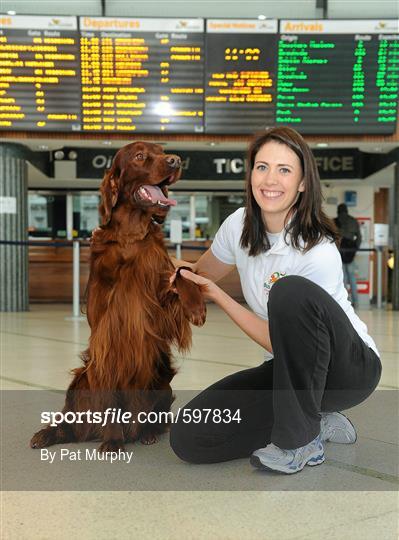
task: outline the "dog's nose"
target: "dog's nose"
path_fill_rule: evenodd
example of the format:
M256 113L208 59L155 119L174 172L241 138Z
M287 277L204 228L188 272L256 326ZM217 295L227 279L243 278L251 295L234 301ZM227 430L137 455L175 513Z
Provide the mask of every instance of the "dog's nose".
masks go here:
M179 156L175 155L169 155L166 159L166 161L171 168L179 168L181 165L181 159Z

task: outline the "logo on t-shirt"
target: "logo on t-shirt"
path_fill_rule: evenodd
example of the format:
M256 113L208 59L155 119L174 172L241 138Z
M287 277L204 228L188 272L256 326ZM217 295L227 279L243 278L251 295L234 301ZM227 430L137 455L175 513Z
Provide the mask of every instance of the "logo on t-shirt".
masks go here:
M269 294L271 288L274 283L286 275L286 272L280 272L276 271L271 274L269 278L265 279L264 284L264 290L266 294Z

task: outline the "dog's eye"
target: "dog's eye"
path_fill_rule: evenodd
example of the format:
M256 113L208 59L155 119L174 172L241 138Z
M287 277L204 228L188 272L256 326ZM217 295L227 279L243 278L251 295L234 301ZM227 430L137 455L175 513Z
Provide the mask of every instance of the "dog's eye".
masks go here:
M144 160L145 156L144 157L144 153L140 152L141 153L136 154L135 159L140 161Z

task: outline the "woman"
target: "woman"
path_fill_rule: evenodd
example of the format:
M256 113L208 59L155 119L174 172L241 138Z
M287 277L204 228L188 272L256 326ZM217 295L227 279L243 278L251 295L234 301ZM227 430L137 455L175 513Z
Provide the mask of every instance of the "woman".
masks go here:
M235 373L215 383L186 405L187 409L231 411L222 413L222 421L212 421L212 413L199 423L178 421L171 429L171 447L180 458L194 463L209 463L251 456L251 465L290 474L302 470L305 465L316 465L324 462L324 442L354 443L357 434L349 419L336 411L357 405L373 392L380 378L381 366L377 349L364 324L356 315L349 301L343 282L341 257L336 246L337 234L333 224L322 211L321 185L314 157L303 138L291 128L277 127L255 137L250 145L246 186L247 198L246 207L238 209L224 221L216 235L211 247L193 267L200 275L180 269L182 276L203 286L204 295L221 307L249 337L266 349L266 361L260 366ZM244 297L252 312L229 297L215 283L235 267L239 270Z

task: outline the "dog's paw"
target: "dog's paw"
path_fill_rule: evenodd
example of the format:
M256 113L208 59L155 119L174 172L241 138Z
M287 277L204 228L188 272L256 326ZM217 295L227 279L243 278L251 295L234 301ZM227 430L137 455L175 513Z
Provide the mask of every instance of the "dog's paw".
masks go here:
M148 434L146 435L142 435L144 436L140 437L140 442L145 445L151 445L158 442L158 440L156 436L152 434Z
M55 431L50 428L45 428L35 433L30 442L30 448L44 448L55 444Z
M190 323L196 326L202 326L206 320L206 305L201 291L201 287L197 284L182 277L179 277L176 281L176 285L178 292L180 301L183 308L184 314Z
M89 240L91 243L95 243L97 241L101 238L103 233L103 229L101 227L97 227L93 229L92 232L91 236Z
M203 301L200 305L193 306L192 310L188 313L187 312L187 317L191 324L192 324L199 327L203 326L206 320L206 305Z
M111 440L107 441L104 441L100 446L98 450L99 453L112 452L118 452L119 450L124 451L125 449L124 444L122 440Z

